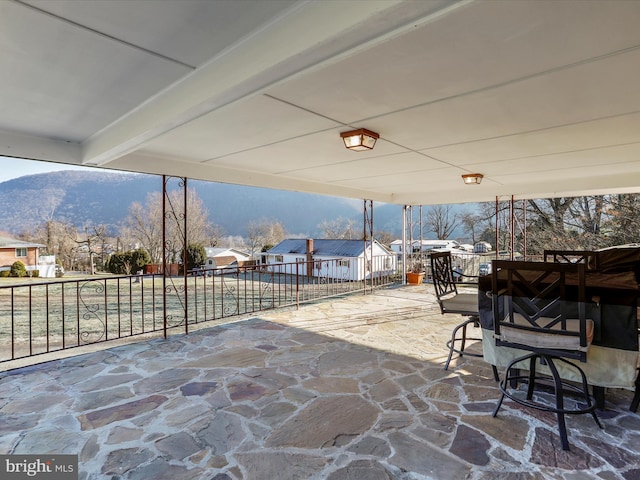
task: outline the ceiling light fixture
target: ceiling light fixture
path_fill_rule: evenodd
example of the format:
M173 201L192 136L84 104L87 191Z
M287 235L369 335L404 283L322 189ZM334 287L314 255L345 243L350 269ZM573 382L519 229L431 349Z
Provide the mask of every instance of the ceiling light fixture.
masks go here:
M346 148L355 151L366 151L374 148L376 141L379 137L379 134L363 128L360 129L346 132L340 134L344 142Z
M477 173L472 173L470 174L466 174L462 175L463 182L466 184L480 184L483 178L483 174Z

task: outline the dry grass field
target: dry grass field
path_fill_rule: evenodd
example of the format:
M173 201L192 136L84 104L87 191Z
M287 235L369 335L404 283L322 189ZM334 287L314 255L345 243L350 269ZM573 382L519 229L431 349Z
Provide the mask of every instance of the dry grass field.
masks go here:
M175 331L185 331L185 321L189 328L204 322L219 321L232 317L350 292L363 288L358 282L329 283L325 282L293 282L290 277L254 272L236 273L231 275L197 276L184 277L173 277L163 280L162 276L149 275L125 277L77 275L56 279L26 278L0 278L0 362L157 332L162 332L165 327Z

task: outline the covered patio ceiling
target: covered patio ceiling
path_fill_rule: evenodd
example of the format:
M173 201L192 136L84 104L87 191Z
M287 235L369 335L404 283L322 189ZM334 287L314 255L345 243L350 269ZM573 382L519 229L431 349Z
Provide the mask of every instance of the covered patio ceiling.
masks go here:
M366 199L397 204L428 204L490 201L501 195L525 198L640 191L640 1L610 0L456 0L362 0L322 1L300 0L144 0L79 2L74 0L1 0L0 5L0 155L73 164ZM355 153L344 148L339 133L361 126L381 134L373 151ZM485 175L481 185L464 186L460 175L475 172Z

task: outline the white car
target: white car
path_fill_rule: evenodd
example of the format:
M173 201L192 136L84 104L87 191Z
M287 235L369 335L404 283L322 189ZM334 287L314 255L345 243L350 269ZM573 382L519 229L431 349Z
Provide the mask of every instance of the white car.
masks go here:
M492 270L492 264L490 263L481 263L479 266L479 276L482 276L491 274Z

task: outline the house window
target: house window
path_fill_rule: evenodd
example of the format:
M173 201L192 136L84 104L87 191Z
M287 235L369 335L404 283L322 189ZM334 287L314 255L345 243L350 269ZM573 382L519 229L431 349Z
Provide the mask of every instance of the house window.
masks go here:
M297 263L302 263L306 262L306 258L302 257L297 257L296 260Z
M283 256L281 255L275 255L274 260L277 263L283 263Z
M27 257L27 248L22 247L20 248L16 248L16 257L20 258L21 257Z
M349 268L350 266L350 260L339 260L338 262L338 266L343 267Z

